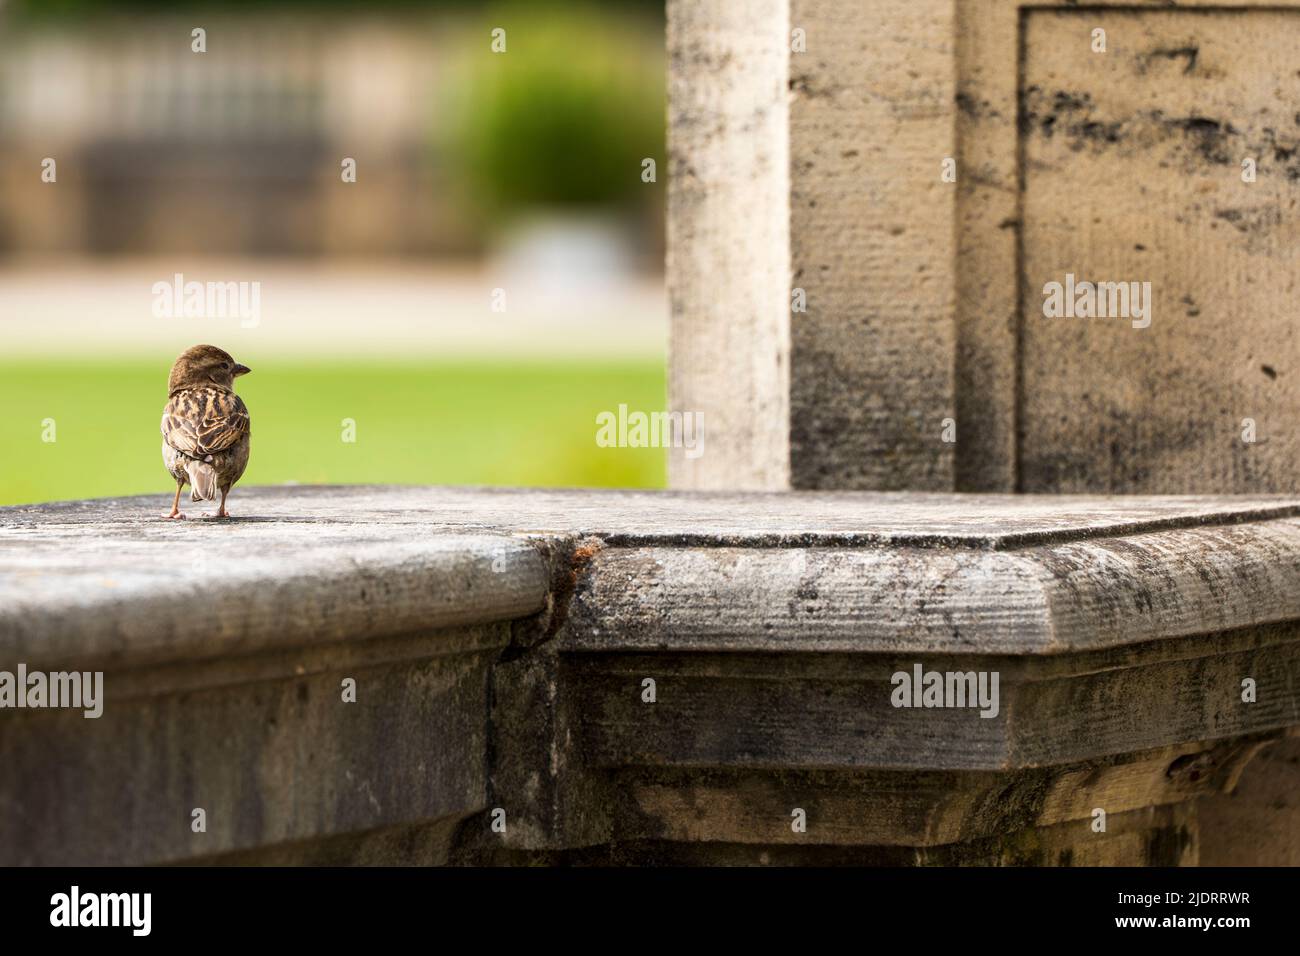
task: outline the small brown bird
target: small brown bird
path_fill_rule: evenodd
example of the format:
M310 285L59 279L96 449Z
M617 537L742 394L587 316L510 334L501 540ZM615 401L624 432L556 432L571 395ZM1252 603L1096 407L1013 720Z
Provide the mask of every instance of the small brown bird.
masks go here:
M221 493L221 503L215 517L228 518L226 499L229 490L241 477L248 463L251 431L249 411L233 390L234 378L249 372L249 368L236 362L227 352L210 345L195 345L179 356L171 369L168 385L169 398L161 420L163 461L178 485L169 519L184 519L179 507L181 491L188 482L192 488L192 501L215 500L217 491Z

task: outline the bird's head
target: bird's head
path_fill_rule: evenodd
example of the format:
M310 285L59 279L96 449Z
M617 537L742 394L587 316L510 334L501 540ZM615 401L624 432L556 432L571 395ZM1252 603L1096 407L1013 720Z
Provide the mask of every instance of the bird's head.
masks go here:
M250 371L248 367L238 363L224 350L210 345L197 345L188 349L177 358L171 370L168 385L169 395L181 389L215 385L228 389L233 388L234 378Z

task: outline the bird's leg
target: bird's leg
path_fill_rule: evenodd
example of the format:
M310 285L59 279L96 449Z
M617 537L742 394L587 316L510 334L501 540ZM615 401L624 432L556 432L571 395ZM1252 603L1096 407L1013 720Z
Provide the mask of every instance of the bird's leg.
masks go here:
M179 501L183 485L178 484L170 514L164 516L169 519L184 519L185 515L179 512Z
M228 487L221 489L221 501L216 516L222 518L229 518L230 514L226 509L226 499L229 489Z

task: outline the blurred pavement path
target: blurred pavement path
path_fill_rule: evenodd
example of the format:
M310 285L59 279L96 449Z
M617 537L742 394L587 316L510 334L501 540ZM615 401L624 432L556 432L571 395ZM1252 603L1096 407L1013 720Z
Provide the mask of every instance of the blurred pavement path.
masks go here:
M193 260L177 257L160 260L8 261L0 265L0 359L55 356L80 357L173 355L198 342L215 343L239 356L290 355L308 360L338 358L654 359L666 357L667 301L661 276L622 280L561 275L508 277L473 266L282 260ZM155 282L171 282L178 271L187 282L260 282L260 319L254 328L237 317L157 318L153 309ZM493 293L505 289L505 312L492 311Z

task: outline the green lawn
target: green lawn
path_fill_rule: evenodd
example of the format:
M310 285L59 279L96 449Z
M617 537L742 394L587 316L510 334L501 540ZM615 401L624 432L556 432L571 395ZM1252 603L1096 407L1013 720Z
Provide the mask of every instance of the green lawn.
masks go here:
M658 410L665 405L665 373L661 363L512 365L485 361L478 363L280 365L262 362L238 386L253 418L252 457L243 484L368 482L577 486L662 487L666 478L663 450L600 448L595 444L596 413L627 403L631 409ZM115 362L84 364L43 362L0 363L0 504L171 491L174 487L161 462L159 424L169 363ZM355 419L356 443L343 442L343 419ZM55 442L44 442L45 419L54 419Z

